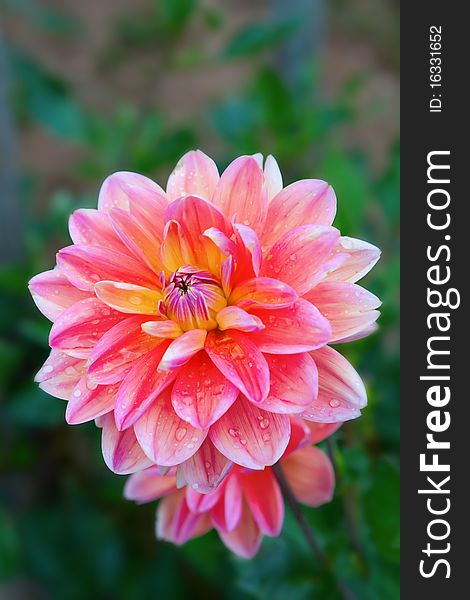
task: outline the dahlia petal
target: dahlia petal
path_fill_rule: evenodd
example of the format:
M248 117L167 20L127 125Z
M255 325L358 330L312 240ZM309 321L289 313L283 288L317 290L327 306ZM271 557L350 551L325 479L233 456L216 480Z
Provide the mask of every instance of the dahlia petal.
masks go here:
M170 339L174 339L182 335L183 331L178 324L171 320L164 320L160 321L149 321L142 324L142 330L149 335L159 338Z
M261 270L261 275L280 279L291 286L302 296L323 279L331 268L330 256L333 247L339 237L339 231L332 227L321 225L303 225L290 230L281 237L268 252Z
M294 452L310 443L311 431L307 422L300 418L294 417L290 419L291 427L291 433L288 445L283 455L283 459Z
M267 189L268 197L268 203L283 189L283 180L282 175L276 160L272 155L268 155L265 162L264 169L264 176L265 184ZM268 208L268 215L269 213L269 206Z
M329 437L334 433L340 428L342 424L341 422L335 423L318 423L311 421L305 421L305 423L308 427L310 431L309 439L310 443L317 444Z
M266 360L250 336L243 333L236 330L230 330L223 332L212 330L207 336L205 347L206 351L213 362L228 380L247 396L249 400L255 403L260 403L267 397L269 390L269 369Z
M41 273L33 277L29 282L29 286L30 292L35 303L39 310L50 320L54 321L68 308L77 302L90 296L90 294L79 289L72 285L72 284L59 269L55 269Z
M123 313L136 314L158 314L158 303L161 298L161 293L156 290L147 288L133 284L111 281L99 281L94 288L97 297L103 302L112 308Z
M242 466L253 469L260 469L273 464L281 457L289 441L290 429L290 419L285 415L267 412L240 396L237 401L218 421L211 426L209 434L212 441L219 451L233 462Z
M94 286L98 281L107 280L131 283L152 288L158 287L158 280L150 269L132 257L120 252L96 246L69 246L59 251L57 255L57 265L73 285L84 291L93 291Z
M181 545L185 543L190 539L206 533L211 527L210 521L207 515L192 513L189 509L185 499L184 490L179 490L162 499L157 509L157 521L156 530L157 538L167 540L177 545Z
M256 344L261 351L274 354L294 354L304 352L318 348L326 344L331 336L331 328L327 319L310 303L303 299L299 299L291 307L273 310L253 309L253 313L263 321L265 329L250 335L250 339Z
M290 455L282 461L282 468L286 478L297 500L306 506L316 507L328 502L332 499L335 482L334 470L328 457L320 449L313 446L307 446Z
M161 373L156 369L170 342L164 341L150 351L141 356L137 361L132 363L132 367L126 375L120 386L116 398L115 419L118 430L123 430L134 424L163 391L167 387L173 382L176 373L170 372Z
M101 338L94 348L91 354L88 372L95 382L102 384L112 384L121 381L130 370L137 359L154 348L161 340L150 336L142 330L142 325L148 317L139 315L125 318L108 330Z
M188 362L191 358L204 348L205 341L207 335L207 331L202 329L192 329L187 331L177 338L173 340L163 356L158 369L161 372L172 370L182 366Z
M189 361L178 373L172 392L172 401L173 407L178 416L195 427L201 429L206 429L226 412L237 398L239 392L237 387L230 383L210 359L205 352L200 352Z
M271 536L278 536L282 528L284 517L284 503L280 488L273 474L271 469L267 468L263 470L245 474L240 478L247 503L256 522L262 533Z
M217 488L227 473L231 465L227 458L219 452L208 438L206 438L198 451L178 467L188 485L201 494L209 494Z
M237 282L249 278L253 275L257 277L259 275L262 261L262 250L257 236L254 230L246 225L234 224L234 230L237 248L236 253L236 266L237 274L236 278Z
M220 537L223 543L233 552L242 558L249 559L253 557L259 550L262 540L262 534L254 520L250 510L244 501L242 513L239 523L233 531L226 532L222 531L218 531Z
M265 221L267 209L267 194L263 184L264 179L262 171L255 159L249 156L242 156L233 161L222 174L213 194L212 201L230 219L235 218L236 222L249 226L258 232L262 232Z
M189 510L194 513L207 513L215 506L220 499L223 493L223 488L219 487L216 489L209 489L207 493L201 493L189 485L187 485L185 495ZM182 468L181 464L178 468L179 472Z
M145 453L153 462L163 466L172 466L182 463L193 455L199 448L207 435L207 431L196 429L176 415L170 402L170 392L167 388L153 403L134 425L136 436Z
M176 479L175 475L168 475L162 476L158 471L158 467L154 465L146 469L140 471L133 474L127 479L124 490L124 497L129 500L134 501L140 504L147 503L158 499L176 490Z
M79 358L87 358L95 345L102 335L118 322L122 320L124 315L110 308L95 297L90 297L76 303L64 311L51 328L49 339L49 343L52 348L59 349Z
M167 195L170 201L175 200L186 195L194 194L209 200L212 196L219 179L219 173L216 165L214 161L200 150L187 152L179 161L168 179L167 188Z
M165 193L160 186L148 178L139 174L131 172L121 171L113 174L106 178L101 187L98 200L98 209L102 211L108 211L114 208L118 208L129 211L133 203L139 202L139 196L143 196L149 199L165 197ZM130 188L134 194L128 193Z
M39 387L44 391L53 396L61 399L68 400L78 382L85 371L86 365L86 361L63 353L59 351L52 349L49 356L34 378L35 382L39 383Z
M78 209L72 213L69 219L69 233L74 244L79 245L99 246L124 253L126 253L126 248L115 232L108 214L104 212L94 209Z
M183 230L180 224L175 221L168 221L165 226L164 233L164 239L160 249L160 257L165 267L169 273L176 271L179 267L190 264L195 264L194 255Z
M269 394L262 406L267 410L278 413L301 413L316 400L318 389L318 375L315 363L308 353L289 355L265 355L270 371L270 379L271 383Z
M243 499L242 488L240 482L240 477L232 472L218 489L221 489L221 498L211 511L211 518L214 525L218 531L228 532L233 531L240 521L243 505Z
M370 271L380 258L381 252L377 247L362 240L344 236L341 236L333 248L333 253L343 256L343 260L340 262L339 266L329 272L325 277L325 281L347 281L353 283L358 281Z
M345 338L356 335L365 329L369 330L371 325L376 321L380 313L376 310L381 304L380 300L373 294L358 285L347 282L326 282L318 285L304 297L315 305L328 320L332 329L331 343L340 341Z
M232 292L228 301L231 304L235 304L239 307L248 310L254 307L269 308L281 308L292 305L298 298L296 291L288 285L277 279L273 279L268 277L257 277L245 281L237 286Z
M343 343L355 341L362 339L371 335L378 330L378 326L375 322L366 326L360 330L355 333L342 338L335 341L335 343Z
M289 185L277 194L269 204L265 229L261 240L263 247L269 248L283 235L289 230L306 224L325 225L332 225L336 212L336 197L332 188L324 181L312 179L308 179L295 182Z
M113 413L108 413L100 417L100 426L102 426L102 451L105 462L109 469L117 474L130 474L148 467L152 464L143 452L137 440L133 429L128 429L125 431L118 431L115 425Z
M227 306L217 313L216 318L220 330L235 329L246 332L258 331L264 328L264 325L260 319L254 315L252 315L237 306Z
M363 383L357 372L341 354L326 345L325 347L311 353L318 370L319 390L317 399L307 410L302 413L303 418L321 423L337 423L356 418L360 415L360 411L367 403L366 391Z
M114 386L105 386L96 384L85 374L76 385L70 397L67 407L65 416L67 423L72 425L79 424L92 420L113 410L117 388Z

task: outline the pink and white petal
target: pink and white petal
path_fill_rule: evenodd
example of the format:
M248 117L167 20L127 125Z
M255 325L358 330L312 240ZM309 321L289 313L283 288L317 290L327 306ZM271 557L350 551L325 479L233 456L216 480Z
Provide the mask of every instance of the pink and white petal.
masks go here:
M163 356L158 368L158 372L170 371L184 365L204 347L207 335L207 331L202 329L194 329L185 332L180 336L172 341Z
M170 395L170 390L166 388L134 425L136 436L145 453L153 462L163 466L174 466L183 462L192 456L200 447L207 435L207 431L196 429L176 415L171 404Z
M29 290L36 305L42 314L52 321L54 321L68 308L81 300L90 297L90 293L80 290L73 285L57 267L55 269L41 273L33 277L29 282Z
M305 179L290 184L277 194L269 204L265 228L261 240L264 248L269 248L282 236L289 230L306 224L325 225L332 225L336 212L336 197L332 188L324 181L313 179Z
M67 355L59 351L52 349L49 356L34 378L35 382L39 383L39 387L44 391L53 396L65 400L69 400L70 396L86 369L86 360Z
M265 328L261 331L250 334L250 338L262 352L277 354L296 354L319 348L326 344L331 339L331 328L327 319L309 302L303 299L299 299L289 307L275 310L253 309L253 313L263 321Z
M350 335L341 338L335 341L335 343L343 343L355 341L362 339L371 335L378 330L378 325L374 322L373 322L362 329Z
M312 302L329 321L332 329L331 343L356 335L374 323L380 314L376 309L381 305L380 300L373 294L358 285L347 282L325 282L318 285L303 297Z
M129 211L132 204L140 202L138 196L142 196L149 199L165 197L165 193L160 186L148 178L139 174L125 171L121 171L113 174L105 179L100 189L98 201L98 209L102 211L108 211L114 208L118 208ZM132 195L129 191L130 187L132 191Z
M322 452L319 448L309 445L291 454L285 459L283 459L281 465L286 478L297 500L306 506L316 507L328 502L332 499L335 483L335 479L334 470L330 461L326 454Z
M211 529L211 525L207 515L203 514L192 513L187 504L183 490L177 490L177 491L163 498L159 504L157 510L156 532L157 538L169 541L177 545L181 545L185 543L190 539L202 535Z
M318 391L318 375L315 363L308 353L289 355L265 355L270 371L270 378L271 384L269 394L262 406L266 410L279 413L301 413L313 403L317 397Z
M222 531L224 532L233 531L240 521L243 505L243 497L241 483L239 474L233 470L220 488L222 497L218 503L214 507L211 511L211 518L214 525L219 532Z
M219 173L216 165L214 161L200 150L187 152L178 162L175 168L168 179L167 188L167 195L170 202L186 195L194 194L210 200L214 192L216 186L219 180Z
M158 499L176 491L176 479L175 475L170 474L162 476L159 472L157 465L153 466L130 475L126 482L124 489L124 497L128 500L134 501L139 504L147 503Z
M150 466L151 463L143 452L137 440L133 429L128 429L125 431L118 431L115 425L113 414L110 412L100 417L100 425L102 428L102 451L105 462L109 469L115 473L120 474L130 474L141 470Z
M142 330L142 325L149 317L140 315L125 318L111 328L103 335L94 348L91 354L88 372L95 382L102 384L112 384L121 381L130 370L136 360L157 346L162 341L149 335Z
M319 390L317 399L307 410L302 413L302 417L308 420L321 423L332 423L343 422L360 416L360 411L367 403L366 389L359 375L347 360L340 353L327 346L311 354L318 368Z
M206 429L225 413L237 398L239 391L220 371L210 359L205 352L200 352L195 356L183 367L179 371L172 392L172 402L175 412L185 421L199 429Z
M94 419L106 414L114 409L117 387L110 385L99 385L95 383L85 374L76 385L72 393L68 402L65 417L68 424L73 425L80 424Z
M117 251L96 246L70 246L60 250L57 256L57 265L70 281L74 285L82 290L92 292L96 283L103 280L109 280L130 283L158 289L160 284L158 279L150 269L133 257Z
M211 426L209 434L211 440L220 452L233 462L242 466L252 469L262 469L275 463L282 455L288 444L290 433L290 422L288 416L269 412L264 410L250 402L240 395L238 399L233 405L218 421Z
M209 490L208 493L199 492L194 488L189 485L186 485L186 501L191 512L196 513L208 513L217 503L223 494L223 488L219 486L218 488ZM184 464L177 467L178 471L182 470Z
M271 202L274 197L283 189L283 180L282 175L276 160L272 155L268 155L265 162L264 169L264 175L265 185L267 189L268 198L268 202ZM269 213L269 206L268 208L268 215Z
M116 399L115 418L116 424L119 430L123 430L134 424L145 412L158 397L174 380L177 372L158 372L157 367L170 342L164 341L153 349L146 353L133 363L132 367L126 375L119 388Z
M217 313L216 318L219 328L222 331L229 329L236 329L245 332L252 332L264 329L264 325L260 319L254 315L252 315L237 306L227 306Z
M209 494L217 488L227 474L232 464L227 458L218 451L212 443L209 438L206 438L198 451L178 467L187 484L201 494Z
M284 503L280 488L270 468L263 469L265 470L244 474L240 479L245 497L250 510L258 526L263 534L270 536L278 536L282 528L284 517Z
M333 423L318 423L311 421L304 421L310 430L310 443L317 444L329 437L338 430L341 426L343 422Z
M60 350L79 358L87 358L98 341L110 328L123 319L124 315L110 308L95 297L90 297L76 303L64 311L51 328L49 339L50 347Z
M258 277L247 280L235 287L230 296L228 302L246 310L249 310L255 307L270 309L281 308L292 305L298 298L298 294L293 288L279 280L267 277Z
M252 558L258 551L261 545L262 539L262 534L254 520L250 510L245 500L243 504L242 514L239 522L236 528L232 531L226 532L222 531L218 531L220 537L225 546L234 553L243 558L248 559Z
M295 289L299 295L303 295L315 286L318 282L322 280L331 268L331 252L339 237L339 231L333 227L322 225L304 225L292 229L283 235L271 248L267 253L261 269L261 275L280 279Z
M183 334L183 331L179 325L175 322L171 320L164 320L160 321L149 321L142 324L142 330L149 335L159 338L168 339L174 339L178 337Z
M159 291L132 284L113 281L99 281L94 288L97 297L103 302L112 308L123 313L134 314L144 314L149 315L154 314L158 314L158 303L162 296Z
M267 193L264 187L264 178L262 170L255 159L249 156L242 156L233 161L222 174L213 194L212 201L230 219L234 218L236 222L249 226L257 232L262 232L266 218L267 206Z
M72 213L69 219L69 233L74 244L79 245L99 246L124 253L128 252L113 227L109 215L105 212L94 209L78 209Z
M344 236L339 238L334 247L332 254L344 256L338 267L330 271L325 277L325 281L347 281L353 283L358 281L368 273L379 260L381 253L379 248L362 240Z
M270 385L268 364L265 358L251 338L252 334L246 334L233 329L223 332L213 330L208 333L205 346L206 351L212 361L225 377L243 393L251 402L260 403L267 397Z

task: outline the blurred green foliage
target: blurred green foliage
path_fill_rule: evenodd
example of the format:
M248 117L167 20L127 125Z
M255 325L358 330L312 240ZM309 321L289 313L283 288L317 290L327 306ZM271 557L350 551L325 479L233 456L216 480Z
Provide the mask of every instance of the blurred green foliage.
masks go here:
M108 472L100 456L99 433L92 424L69 428L63 423L64 403L42 393L31 380L48 353L48 323L36 310L25 288L29 277L52 266L54 250L68 243L66 229L67 217L76 206L94 206L100 180L117 169L135 170L158 178L189 148L215 146L221 169L236 155L261 151L277 156L287 183L299 178L325 178L335 187L340 204L336 224L345 234L365 239L383 248L383 259L363 284L384 300L379 334L341 348L363 376L369 392L369 405L361 419L345 425L335 436L330 450L336 461L338 481L334 500L328 506L305 512L336 572L358 600L393 600L398 598L398 493L399 412L398 391L398 307L399 146L392 143L383 171L374 170L365 151L346 149L339 141L342 128L359 118L356 99L364 83L363 73L346 82L334 102L326 101L318 89L318 62L305 61L304 76L294 85L286 83L273 61L273 50L303 28L292 15L284 21L252 23L230 35L217 56L205 56L184 45L187 31L195 21L208 35L225 29L224 12L201 5L195 0L153 0L142 15L135 12L115 23L114 43L102 60L119 63L127 52L154 52L160 69L192 68L196 61L220 65L227 61L257 61L247 82L230 98L222 93L191 122L170 120L163 109L145 100L135 105L117 99L115 111L103 114L81 103L68 83L47 71L41 62L12 43L7 46L12 75L12 104L18 131L37 126L81 149L72 175L85 192L57 189L45 206L37 202L37 175L25 171L20 178L26 260L2 267L0 274L0 591L30 598L217 598L334 600L339 597L335 582L318 566L289 511L281 539L265 539L259 556L246 563L225 550L214 532L179 549L153 539L154 506L136 507L122 499L123 479ZM47 34L80 37L83 25L64 13L48 10L32 0L6 3L7 9L28 19Z

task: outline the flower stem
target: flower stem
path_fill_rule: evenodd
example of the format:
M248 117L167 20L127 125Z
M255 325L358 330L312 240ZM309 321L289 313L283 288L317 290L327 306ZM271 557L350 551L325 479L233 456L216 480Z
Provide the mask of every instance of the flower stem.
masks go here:
M279 462L271 467L279 485L284 498L289 506L312 552L318 561L334 579L338 589L345 600L357 600L353 592L349 589L347 585L337 577L330 561L323 551L317 540L315 535L303 512L299 503L296 498L294 493L287 480Z

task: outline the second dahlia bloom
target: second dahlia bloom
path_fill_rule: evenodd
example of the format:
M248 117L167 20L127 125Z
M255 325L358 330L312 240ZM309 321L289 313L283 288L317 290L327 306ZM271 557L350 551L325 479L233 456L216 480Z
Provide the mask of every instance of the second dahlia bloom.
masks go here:
M43 390L68 401L65 419L72 425L94 419L103 429L103 453L108 466L117 473L130 473L151 464L178 468L180 478L208 490L217 485L230 461L248 469L261 469L278 461L288 445L291 427L289 414L298 414L313 421L331 423L357 417L366 402L364 386L351 365L329 345L368 335L377 317L378 299L355 283L378 261L379 249L364 242L343 236L331 225L336 211L336 198L330 185L318 180L302 180L285 187L275 160L269 156L263 168L261 157L242 156L230 164L220 177L215 163L200 151L186 153L170 176L166 190L139 174L123 172L110 176L101 187L97 209L79 209L71 215L69 229L73 244L57 252L57 267L31 279L30 290L40 310L53 321L49 342L53 350L36 377Z

